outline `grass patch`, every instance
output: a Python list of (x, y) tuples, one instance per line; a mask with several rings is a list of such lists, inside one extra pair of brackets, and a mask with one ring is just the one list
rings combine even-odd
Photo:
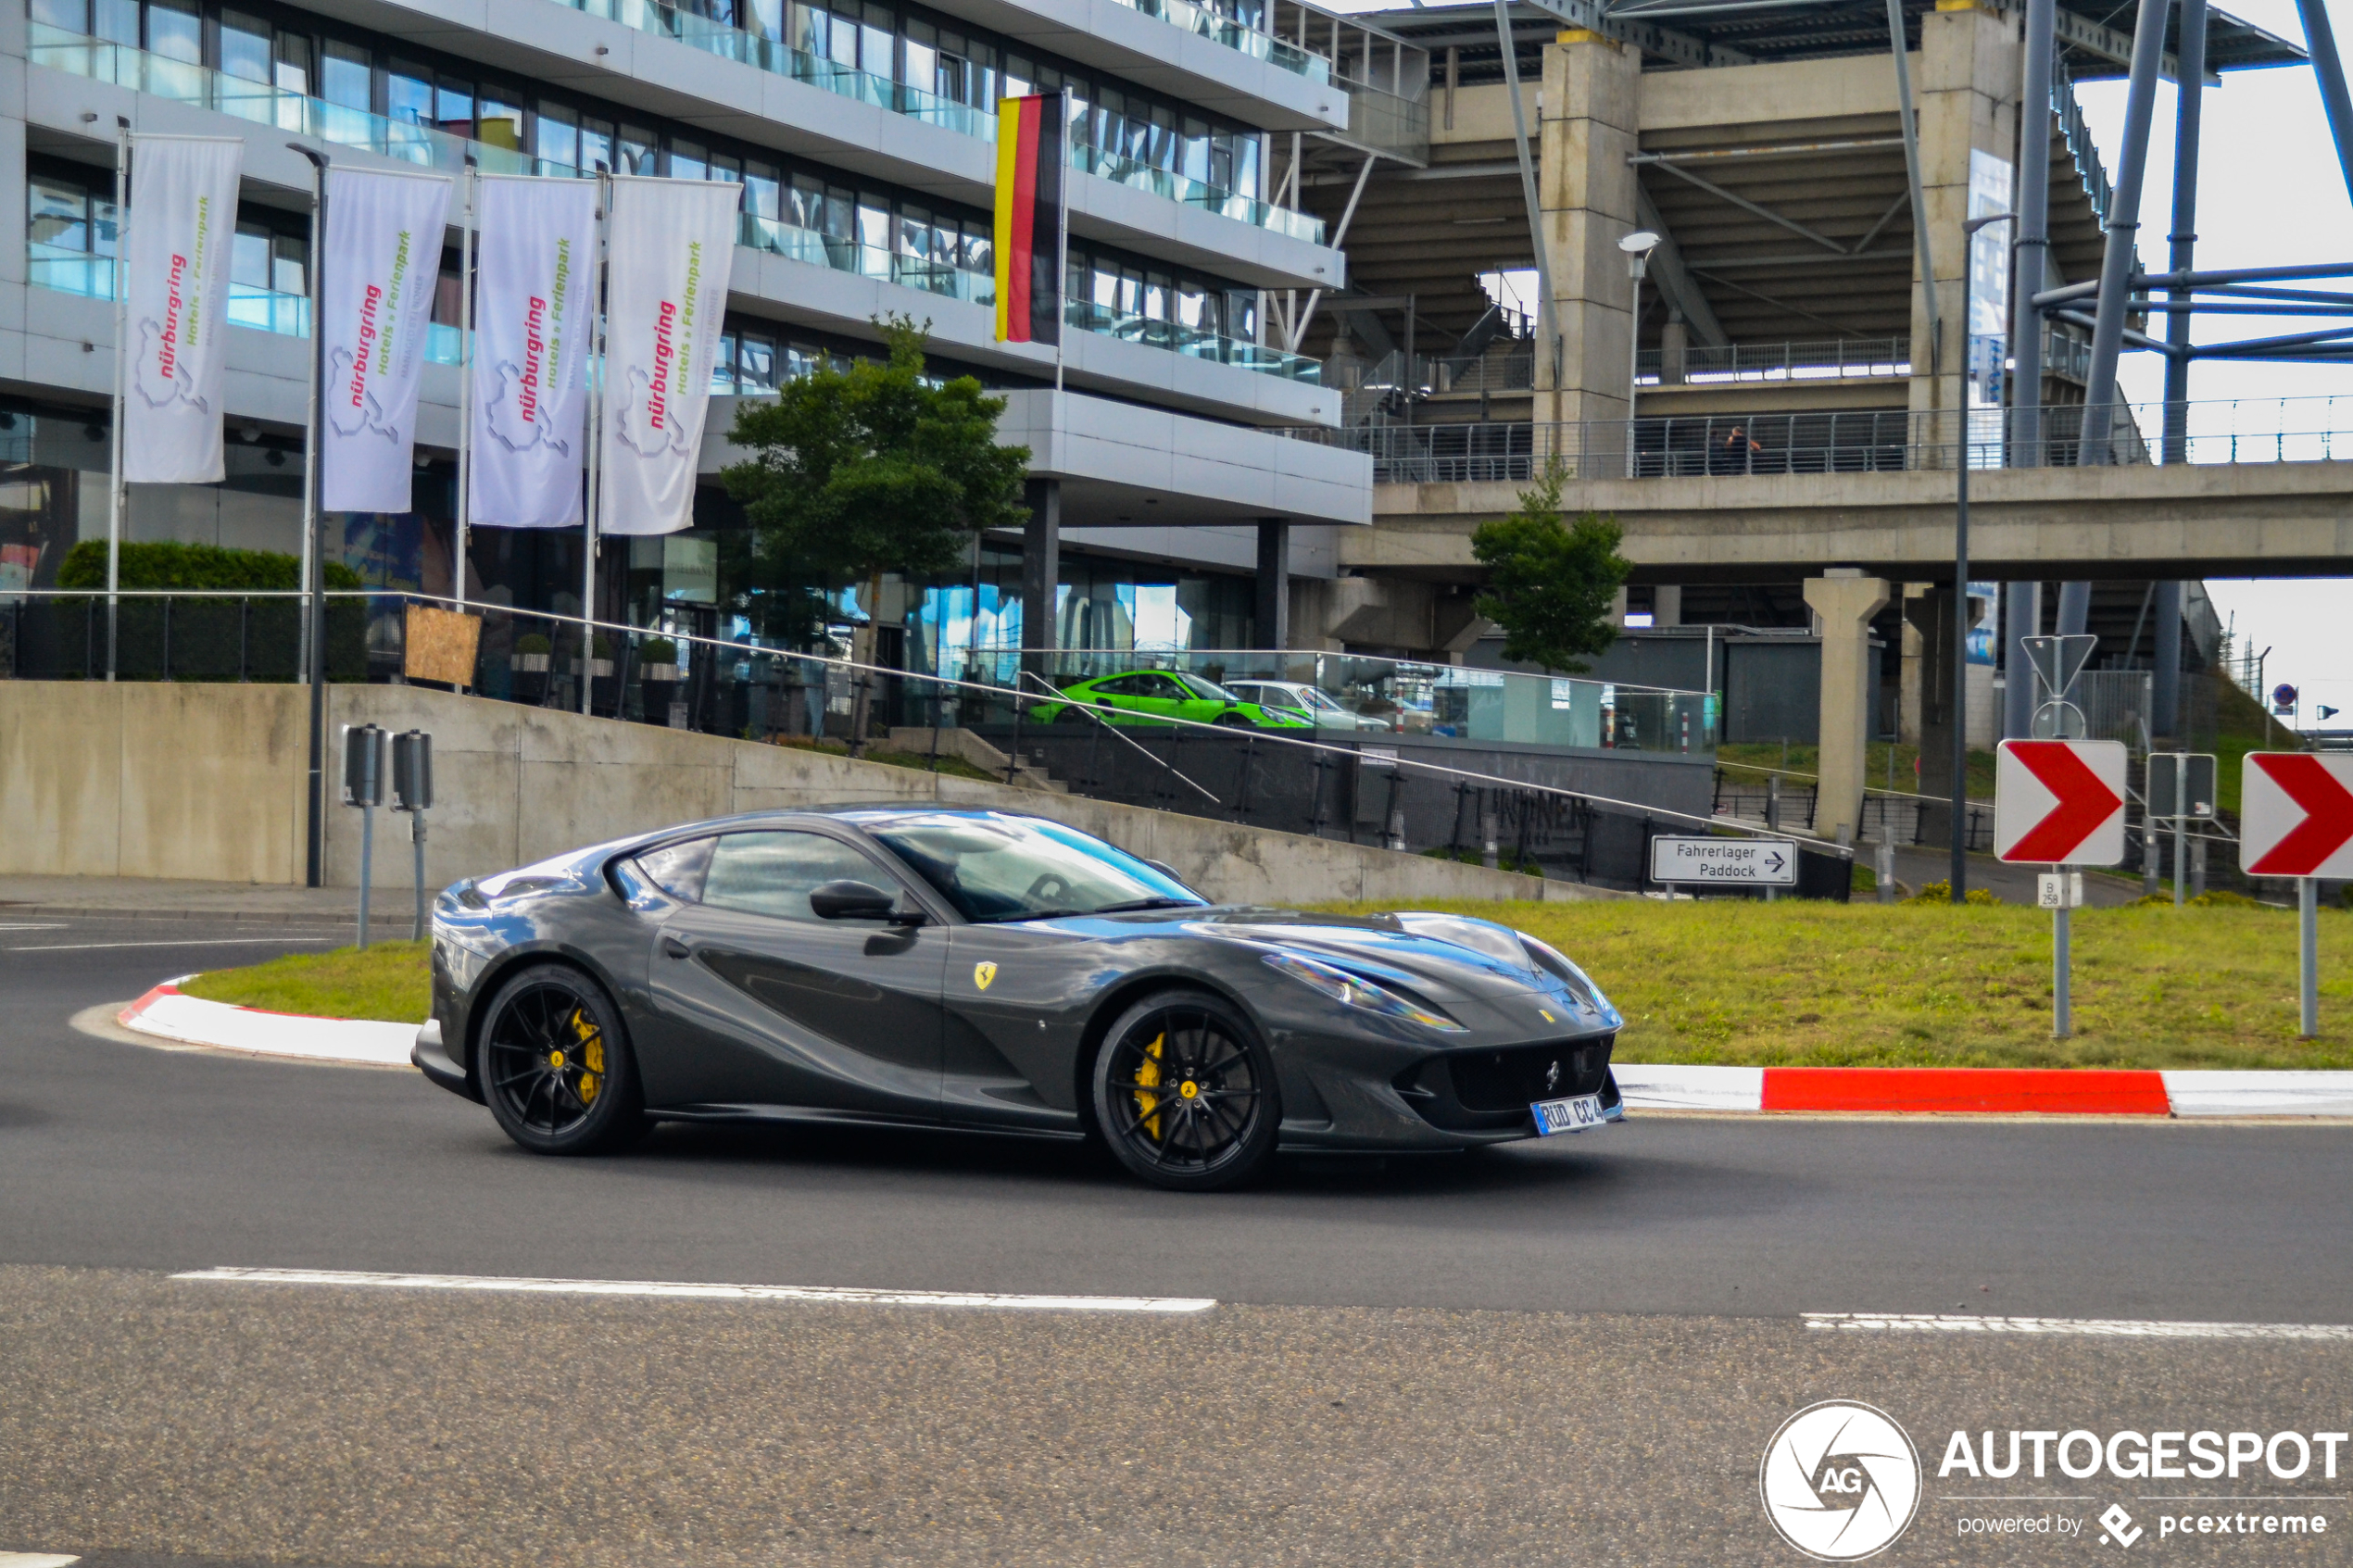
[[(1759, 785), (1773, 771), (1806, 776), (1796, 782), (1806, 783), (1818, 773), (1819, 754), (1818, 746), (1766, 742), (1718, 745), (1716, 759), (1730, 783)], [(1867, 746), (1865, 784), (1871, 789), (1890, 788), (1890, 760), (1894, 761), (1892, 788), (1898, 794), (1925, 794), (1941, 798), (1949, 794), (1949, 779), (1942, 776), (1925, 782), (1916, 775), (1920, 750), (1917, 746), (1871, 743)], [(1994, 753), (1972, 749), (1969, 755), (1969, 795), (1972, 800), (1992, 800), (1994, 788)]]
[(208, 972), (182, 985), (183, 993), (205, 999), (276, 1011), (317, 1016), (422, 1023), (430, 1010), (429, 942), (391, 941), (375, 943), (364, 951), (355, 947), (286, 956), (247, 968)]
[(2353, 916), (2324, 910), (2320, 920), (2322, 1037), (2297, 1042), (2296, 918), (2262, 908), (2077, 909), (2072, 916), (2074, 1038), (2051, 1038), (2051, 916), (2022, 906), (1843, 906), (1814, 901), (1648, 900), (1560, 904), (1453, 902), (1429, 905), (1513, 924), (1554, 944), (1587, 969), (1627, 1017), (1617, 1053), (1627, 1061), (1740, 1064), (2353, 1069)]

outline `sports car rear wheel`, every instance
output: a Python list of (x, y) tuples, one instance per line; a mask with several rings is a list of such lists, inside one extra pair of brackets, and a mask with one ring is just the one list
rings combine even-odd
[(541, 965), (526, 969), (507, 981), (491, 1000), (481, 1036), (481, 1085), (497, 1122), (519, 1146), (540, 1154), (580, 1154), (608, 1152), (635, 1138), (645, 1128), (633, 1056), (620, 1020), (600, 989), (585, 975), (565, 966)]
[(1271, 1058), (1248, 1020), (1224, 999), (1204, 992), (1171, 989), (1146, 997), (1115, 1022), (1095, 1063), (1093, 1096), (1098, 1123), (1114, 1156), (1143, 1180), (1175, 1190), (1215, 1190), (1246, 1183), (1263, 1173), (1274, 1159), (1280, 1112)]

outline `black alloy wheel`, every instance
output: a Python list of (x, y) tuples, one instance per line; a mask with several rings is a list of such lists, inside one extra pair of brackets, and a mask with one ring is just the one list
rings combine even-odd
[(1098, 1124), (1114, 1157), (1141, 1179), (1172, 1190), (1208, 1191), (1240, 1185), (1263, 1174), (1274, 1159), (1281, 1110), (1271, 1058), (1252, 1025), (1232, 1004), (1204, 991), (1167, 990), (1143, 997), (1115, 1022), (1096, 1060), (1092, 1095)]
[(599, 987), (576, 969), (546, 963), (525, 969), (505, 982), (489, 1004), (480, 1037), (482, 1087), (495, 1119), (514, 1142), (535, 1154), (587, 1154), (616, 1150), (642, 1134), (646, 1127), (633, 1056), (618, 1015)]

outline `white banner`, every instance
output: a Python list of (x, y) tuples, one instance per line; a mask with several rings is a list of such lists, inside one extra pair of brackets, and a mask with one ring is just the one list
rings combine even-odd
[(228, 295), (244, 143), (236, 139), (134, 135), (125, 266), (127, 293), (123, 452), (124, 477), (128, 482), (209, 483), (224, 479), (222, 433)]
[(451, 181), (444, 177), (364, 171), (337, 167), (328, 172), (323, 277), (324, 379), (321, 395), (322, 506), (326, 510), (400, 512), (410, 510), (414, 424), (430, 311), (439, 278)]
[(592, 349), (595, 304), (597, 182), (578, 178), (482, 177), (480, 183), (470, 470), (470, 521), (477, 526), (558, 527), (580, 524), (587, 362)]
[(608, 241), (610, 268), (598, 530), (611, 534), (661, 534), (688, 527), (711, 373), (725, 307), (740, 187), (733, 182), (614, 177)]

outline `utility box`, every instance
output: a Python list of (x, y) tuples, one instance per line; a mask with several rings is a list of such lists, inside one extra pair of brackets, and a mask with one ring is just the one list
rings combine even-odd
[(432, 738), (429, 733), (413, 730), (396, 734), (390, 737), (392, 805), (395, 810), (415, 812), (430, 809), (434, 804)]
[(385, 775), (384, 748), (386, 732), (371, 723), (356, 726), (344, 725), (342, 803), (351, 807), (374, 808), (384, 804)]

